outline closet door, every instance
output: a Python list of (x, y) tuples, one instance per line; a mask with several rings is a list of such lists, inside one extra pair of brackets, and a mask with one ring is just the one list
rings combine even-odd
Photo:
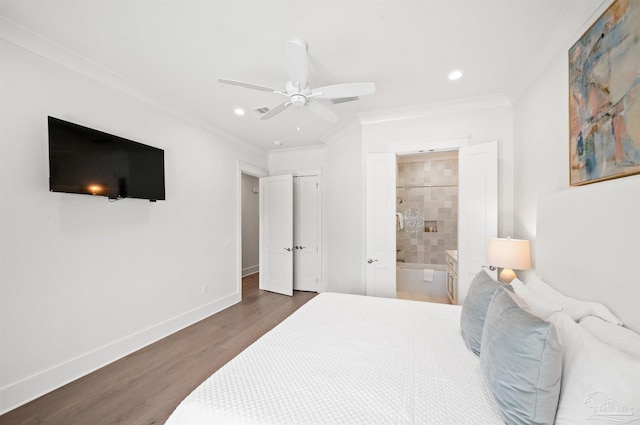
[(291, 174), (260, 178), (260, 265), (259, 288), (265, 290), (291, 296), (293, 291), (293, 178)]
[(294, 177), (294, 289), (297, 290), (317, 292), (318, 288), (320, 264), (319, 245), (319, 222), (320, 192), (318, 175)]

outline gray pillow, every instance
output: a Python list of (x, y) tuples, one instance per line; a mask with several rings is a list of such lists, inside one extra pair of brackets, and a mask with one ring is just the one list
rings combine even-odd
[(504, 290), (496, 292), (489, 306), (486, 317), (482, 339), (482, 350), (480, 356), (481, 368), (504, 419), (509, 424), (554, 424), (559, 399), (562, 368), (562, 351), (553, 325), (534, 315), (518, 305), (515, 299), (516, 295)]
[(462, 336), (467, 346), (476, 354), (480, 354), (482, 334), (487, 310), (493, 296), (497, 289), (505, 286), (512, 290), (509, 285), (505, 285), (493, 280), (482, 268), (475, 276), (470, 284), (467, 296), (463, 304), (460, 321)]

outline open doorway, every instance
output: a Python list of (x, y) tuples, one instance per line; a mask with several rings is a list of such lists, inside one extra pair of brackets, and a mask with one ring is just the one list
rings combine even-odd
[(241, 173), (241, 239), (242, 249), (241, 253), (242, 291), (242, 297), (246, 297), (246, 292), (249, 286), (255, 286), (258, 280), (259, 264), (259, 178), (245, 173)]
[(446, 261), (447, 251), (456, 251), (458, 240), (458, 150), (397, 155), (396, 196), (396, 257), (397, 263), (396, 278), (397, 298), (443, 303), (451, 303), (447, 294), (447, 272)]
[(267, 176), (267, 170), (241, 161), (237, 161), (236, 180), (236, 191), (237, 207), (236, 211), (237, 235), (236, 239), (237, 243), (237, 286), (238, 302), (246, 296), (243, 289), (243, 283), (253, 284), (258, 281), (260, 261), (259, 254), (259, 178)]
[(498, 168), (497, 141), (493, 141), (469, 145), (465, 139), (462, 143), (454, 142), (427, 144), (423, 146), (411, 145), (412, 149), (396, 145), (392, 152), (368, 153), (367, 158), (366, 187), (366, 295), (389, 297), (397, 297), (396, 278), (397, 269), (396, 236), (396, 210), (397, 197), (396, 168), (397, 154), (458, 149), (458, 220), (457, 255), (453, 256), (452, 271), (452, 281), (448, 283), (447, 291), (453, 304), (462, 304), (465, 300), (470, 282), (478, 271), (486, 265), (486, 251), (489, 239), (496, 237), (497, 233), (498, 205)]

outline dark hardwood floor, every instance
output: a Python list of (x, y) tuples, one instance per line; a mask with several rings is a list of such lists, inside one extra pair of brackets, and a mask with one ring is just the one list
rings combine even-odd
[(181, 400), (203, 381), (240, 352), (317, 294), (306, 292), (297, 292), (291, 297), (258, 290), (258, 274), (243, 279), (243, 298), (241, 302), (98, 370), (1, 416), (0, 424), (57, 424), (74, 425), (121, 424), (134, 425), (163, 424)]

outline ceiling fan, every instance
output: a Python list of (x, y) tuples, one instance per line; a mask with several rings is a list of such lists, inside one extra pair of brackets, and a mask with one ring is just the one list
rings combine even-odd
[(333, 85), (312, 89), (307, 80), (308, 74), (307, 42), (303, 40), (289, 40), (287, 44), (287, 51), (289, 80), (286, 84), (284, 90), (277, 89), (261, 85), (222, 78), (217, 78), (220, 83), (280, 94), (288, 98), (262, 115), (260, 119), (264, 120), (269, 119), (280, 113), (292, 105), (300, 108), (305, 107), (324, 120), (333, 123), (338, 120), (338, 116), (329, 108), (315, 99), (328, 99), (335, 103), (340, 103), (352, 100), (356, 100), (361, 96), (373, 94), (375, 90), (375, 84), (371, 82), (361, 83), (350, 83)]

